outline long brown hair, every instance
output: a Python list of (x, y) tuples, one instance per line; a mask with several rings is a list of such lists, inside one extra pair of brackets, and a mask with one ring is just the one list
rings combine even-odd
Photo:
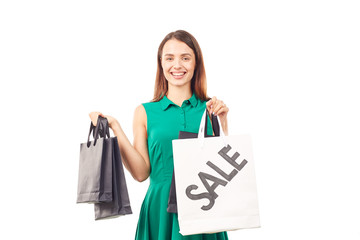
[(155, 85), (153, 102), (161, 100), (166, 94), (168, 90), (168, 83), (164, 76), (163, 69), (161, 63), (161, 59), (163, 48), (165, 44), (168, 40), (175, 39), (183, 42), (192, 49), (196, 57), (194, 74), (191, 81), (191, 89), (194, 94), (200, 99), (204, 101), (210, 100), (207, 94), (207, 87), (206, 76), (203, 58), (201, 50), (199, 45), (196, 39), (189, 33), (183, 30), (179, 30), (169, 33), (163, 40), (158, 48), (157, 63), (157, 71)]

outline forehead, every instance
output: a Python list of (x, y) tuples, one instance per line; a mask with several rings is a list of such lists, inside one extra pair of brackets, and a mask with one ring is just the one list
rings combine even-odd
[(187, 54), (194, 55), (194, 53), (192, 49), (185, 43), (181, 41), (175, 39), (171, 39), (166, 42), (163, 48), (162, 55), (170, 54), (172, 55), (176, 55)]

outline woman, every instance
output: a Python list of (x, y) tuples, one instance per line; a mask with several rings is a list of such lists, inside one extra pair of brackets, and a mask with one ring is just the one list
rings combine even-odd
[[(143, 181), (150, 177), (150, 185), (142, 205), (135, 239), (143, 240), (214, 239), (228, 239), (226, 232), (213, 234), (203, 234), (183, 236), (179, 233), (177, 214), (168, 213), (167, 208), (169, 192), (173, 170), (172, 140), (178, 138), (179, 131), (198, 132), (202, 114), (206, 107), (210, 113), (218, 116), (225, 134), (228, 132), (227, 121), (227, 114), (229, 110), (223, 102), (215, 97), (209, 99), (206, 92), (206, 77), (202, 54), (199, 45), (194, 37), (186, 31), (178, 30), (167, 35), (161, 43), (158, 50), (158, 63), (154, 97), (153, 101), (138, 106), (135, 111), (133, 125), (134, 141), (132, 146), (124, 133), (118, 121), (110, 116), (105, 116), (98, 112), (89, 113), (94, 126), (99, 115), (107, 118), (110, 126), (118, 140), (123, 163), (128, 170), (137, 181)], [(208, 129), (208, 134), (212, 134), (211, 129)]]

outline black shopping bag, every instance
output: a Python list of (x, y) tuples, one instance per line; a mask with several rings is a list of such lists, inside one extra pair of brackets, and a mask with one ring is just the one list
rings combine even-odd
[[(122, 163), (121, 158), (117, 137), (112, 137), (107, 139), (110, 143), (112, 152), (111, 156), (112, 170), (112, 202), (103, 202), (94, 204), (95, 218), (97, 220), (110, 218), (117, 217), (123, 215), (132, 214), (132, 211), (129, 198), (126, 182), (124, 171)], [(99, 127), (98, 131), (100, 136), (103, 137), (109, 136), (109, 130), (108, 123), (106, 118), (99, 117), (100, 119)]]
[[(78, 182), (77, 203), (88, 203), (107, 202), (111, 202), (113, 197), (112, 190), (112, 180), (113, 166), (112, 168), (113, 143), (108, 132), (107, 137), (109, 138), (105, 138), (105, 135), (100, 139), (101, 130), (106, 129), (102, 124), (100, 117), (96, 127), (91, 123), (87, 142), (80, 145), (80, 156), (79, 165)], [(94, 132), (94, 140), (90, 141), (91, 132)]]
[[(175, 173), (173, 170), (173, 173), (171, 185), (169, 195), (167, 212), (172, 213), (177, 213), (177, 203), (176, 194), (175, 177)], [(207, 122), (209, 121), (205, 121), (205, 127), (204, 136), (207, 137), (219, 136), (220, 131), (219, 128), (219, 123), (216, 116), (212, 115), (211, 116), (212, 127), (214, 135), (208, 135), (206, 129), (207, 131)], [(179, 139), (197, 138), (198, 137), (198, 133), (194, 133), (190, 132), (180, 131), (179, 134)], [(208, 110), (207, 112), (206, 110), (207, 114), (208, 116)]]

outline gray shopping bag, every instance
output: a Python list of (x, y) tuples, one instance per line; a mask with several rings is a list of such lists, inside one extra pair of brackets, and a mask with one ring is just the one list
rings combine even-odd
[[(80, 145), (80, 156), (79, 165), (78, 182), (77, 203), (87, 203), (108, 202), (112, 202), (112, 162), (113, 144), (109, 134), (103, 134), (102, 131), (107, 128), (101, 123), (101, 119), (99, 117), (98, 123), (96, 127), (91, 123), (87, 142)], [(90, 137), (92, 130), (94, 134), (94, 140), (90, 142)], [(103, 138), (99, 138), (102, 133)]]

